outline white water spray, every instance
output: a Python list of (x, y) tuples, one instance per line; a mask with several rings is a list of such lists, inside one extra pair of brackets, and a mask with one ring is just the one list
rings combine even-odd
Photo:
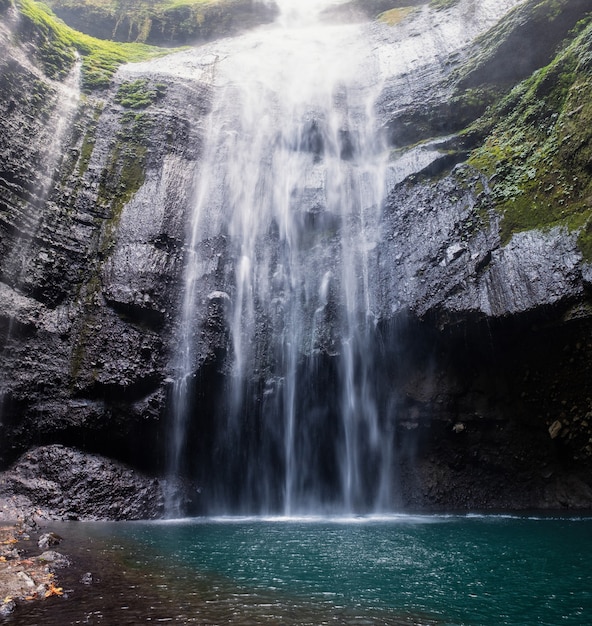
[[(440, 32), (429, 41), (424, 36), (401, 39), (399, 56), (370, 49), (364, 24), (332, 25), (322, 19), (323, 11), (340, 2), (328, 0), (278, 0), (279, 16), (274, 24), (229, 41), (198, 49), (202, 63), (185, 54), (184, 65), (169, 71), (181, 75), (191, 70), (214, 85), (215, 95), (197, 184), (198, 190), (192, 218), (174, 396), (174, 420), (169, 471), (171, 477), (183, 472), (183, 461), (192, 455), (187, 435), (191, 421), (206, 418), (215, 432), (201, 474), (207, 513), (299, 514), (390, 510), (393, 505), (393, 400), (379, 387), (385, 380), (376, 339), (379, 295), (373, 277), (378, 270), (375, 251), (382, 238), (380, 219), (388, 167), (394, 180), (398, 175), (382, 142), (374, 112), (384, 75), (398, 73), (402, 81), (411, 64), (434, 62), (472, 36), (458, 29), (459, 16), (439, 15)], [(206, 307), (208, 298), (224, 303), (229, 333), (230, 382), (207, 418), (190, 391), (190, 381), (201, 365), (197, 361), (196, 311)], [(178, 503), (170, 497), (169, 515), (181, 513)], [(492, 11), (492, 0), (485, 0), (475, 11)], [(434, 15), (426, 8), (418, 10), (428, 24)], [(485, 21), (476, 18), (471, 29), (483, 31)]]
[[(320, 349), (319, 336), (329, 306), (335, 307), (335, 324), (343, 328), (336, 334), (334, 351), (342, 354), (344, 371), (334, 375), (345, 380), (334, 401), (343, 405), (332, 469), (334, 494), (332, 506), (350, 511), (361, 497), (361, 457), (356, 443), (360, 428), (368, 431), (371, 444), (377, 443), (375, 410), (364, 410), (365, 365), (360, 382), (357, 359), (364, 350), (359, 344), (373, 319), (366, 255), (374, 244), (382, 199), (386, 152), (378, 141), (372, 110), (381, 82), (364, 46), (359, 25), (331, 26), (318, 21), (322, 10), (337, 3), (329, 1), (280, 0), (280, 14), (275, 24), (235, 40), (232, 52), (216, 62), (217, 95), (210, 121), (207, 151), (199, 177), (199, 191), (194, 211), (184, 303), (170, 474), (179, 471), (188, 418), (187, 381), (195, 367), (192, 328), (197, 294), (208, 263), (203, 256), (204, 242), (226, 231), (231, 265), (219, 290), (229, 293), (232, 304), (228, 315), (232, 357), (232, 383), (220, 436), (230, 451), (250, 445), (244, 442), (244, 406), (251, 402), (249, 381), (265, 370), (263, 407), (257, 428), (265, 428), (242, 466), (241, 506), (261, 511), (280, 510), (287, 514), (320, 507), (322, 496), (309, 466), (323, 462), (314, 443), (302, 429), (303, 358), (311, 359)], [(222, 486), (212, 500), (224, 510), (229, 498)], [(232, 466), (232, 451), (222, 462)], [(236, 480), (236, 468), (226, 478)]]

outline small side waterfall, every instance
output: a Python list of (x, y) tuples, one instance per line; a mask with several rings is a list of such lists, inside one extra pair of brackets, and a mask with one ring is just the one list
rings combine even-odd
[[(55, 83), (57, 91), (54, 107), (42, 136), (35, 138), (39, 148), (36, 167), (31, 180), (36, 181), (27, 188), (28, 197), (13, 214), (10, 218), (10, 225), (14, 233), (5, 255), (0, 261), (0, 283), (4, 283), (13, 293), (12, 301), (14, 305), (9, 312), (9, 321), (0, 337), (0, 357), (4, 357), (15, 332), (15, 324), (19, 316), (20, 309), (26, 299), (22, 294), (27, 292), (27, 275), (34, 261), (33, 244), (44, 218), (44, 206), (50, 197), (64, 156), (64, 147), (80, 98), (80, 78), (81, 62), (77, 61), (68, 76), (62, 84)], [(0, 384), (0, 433), (3, 428), (3, 416), (10, 398), (9, 390)]]
[(80, 77), (81, 63), (79, 59), (63, 83), (59, 85), (54, 109), (48, 121), (43, 137), (39, 139), (39, 151), (37, 169), (33, 178), (36, 182), (28, 189), (29, 197), (20, 213), (15, 214), (13, 226), (16, 236), (9, 253), (3, 258), (0, 268), (0, 280), (17, 288), (22, 284), (27, 271), (26, 264), (31, 261), (29, 251), (32, 241), (36, 234), (42, 219), (42, 210), (52, 191), (59, 168), (64, 156), (64, 143), (71, 127), (72, 120), (80, 99)]
[[(229, 386), (218, 400), (211, 449), (200, 479), (205, 485), (203, 494), (208, 512), (295, 513), (329, 510), (346, 512), (385, 508), (390, 504), (390, 441), (381, 424), (375, 395), (376, 357), (372, 344), (375, 320), (368, 256), (378, 237), (387, 153), (376, 130), (373, 110), (381, 79), (363, 44), (359, 25), (333, 26), (319, 21), (320, 11), (335, 2), (280, 1), (280, 15), (275, 25), (237, 39), (230, 55), (215, 62), (217, 88), (192, 222), (174, 397), (174, 422), (169, 469), (171, 476), (178, 474), (189, 450), (186, 435), (189, 421), (197, 419), (189, 398), (190, 379), (195, 369), (195, 309), (203, 305), (204, 277), (217, 262), (220, 282), (208, 297), (224, 307), (229, 330), (229, 352), (232, 362)], [(222, 234), (225, 242), (225, 254), (210, 255), (214, 240)], [(170, 514), (180, 512), (171, 498)]]

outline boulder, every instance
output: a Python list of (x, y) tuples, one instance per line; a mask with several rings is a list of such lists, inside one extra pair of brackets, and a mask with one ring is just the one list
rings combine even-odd
[[(163, 510), (163, 496), (161, 486), (158, 480), (145, 476), (125, 465), (95, 454), (88, 454), (60, 445), (53, 445), (32, 449), (24, 455), (8, 470), (0, 474), (0, 503), (18, 496), (23, 512), (33, 512), (38, 518), (53, 519), (106, 520), (112, 519), (125, 520), (154, 518), (161, 517)], [(44, 537), (44, 547), (55, 545), (56, 536)]]

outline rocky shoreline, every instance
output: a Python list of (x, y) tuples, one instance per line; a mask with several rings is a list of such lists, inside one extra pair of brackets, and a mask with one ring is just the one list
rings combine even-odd
[[(48, 599), (55, 596), (67, 596), (68, 592), (60, 585), (60, 573), (73, 564), (71, 558), (54, 549), (62, 540), (56, 533), (45, 531), (45, 525), (52, 521), (82, 520), (149, 519), (161, 517), (163, 512), (163, 497), (161, 485), (157, 480), (144, 476), (124, 465), (97, 455), (85, 453), (59, 445), (37, 447), (23, 455), (7, 470), (0, 473), (0, 621), (12, 615), (19, 606)], [(91, 572), (77, 572), (80, 584), (87, 585), (94, 581)]]
[[(30, 519), (21, 519), (17, 523), (0, 525), (0, 619), (8, 617), (22, 604), (37, 601), (41, 601), (54, 597), (64, 596), (65, 592), (59, 582), (59, 571), (72, 565), (70, 559), (54, 549), (62, 540), (60, 536), (54, 533), (45, 533), (39, 534), (40, 530), (36, 522)], [(88, 574), (90, 581), (93, 575)]]

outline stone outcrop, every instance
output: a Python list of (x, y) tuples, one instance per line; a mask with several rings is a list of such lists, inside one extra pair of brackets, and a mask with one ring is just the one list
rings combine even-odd
[[(1, 4), (0, 42), (6, 52), (0, 60), (0, 410), (0, 465), (9, 469), (0, 475), (0, 491), (52, 517), (131, 519), (158, 515), (163, 509), (160, 485), (94, 453), (112, 457), (154, 476), (164, 473), (182, 277), (188, 245), (187, 218), (200, 184), (198, 175), (217, 58), (193, 54), (193, 77), (168, 75), (149, 64), (120, 70), (107, 90), (80, 97), (75, 72), (61, 82), (48, 77), (30, 54), (32, 42), (13, 43), (18, 16), (13, 7)], [(500, 209), (502, 170), (493, 172), (468, 155), (504, 130), (500, 118), (525, 103), (528, 84), (503, 101), (513, 83), (554, 62), (556, 47), (589, 11), (585, 2), (560, 3), (560, 19), (532, 49), (536, 52), (510, 76), (492, 73), (491, 67), (505, 67), (516, 38), (532, 38), (532, 27), (554, 3), (527, 2), (489, 36), (421, 71), (421, 79), (387, 80), (377, 110), (391, 146), (417, 165), (391, 176), (377, 244), (369, 253), (369, 277), (377, 294), (375, 341), (386, 355), (385, 383), (397, 389), (397, 425), (401, 505), (416, 508), (582, 508), (592, 506), (592, 414), (591, 273), (585, 238), (589, 209), (584, 192), (573, 219), (553, 220), (541, 225), (508, 228), (510, 212)], [(199, 340), (190, 387), (203, 417), (188, 428), (198, 453), (211, 443), (212, 417), (229, 368), (226, 311), (230, 297), (219, 285), (228, 254), (225, 232), (208, 238), (212, 262), (204, 268), (193, 332)], [(328, 372), (338, 344), (329, 313), (320, 357)], [(388, 25), (373, 24), (366, 32), (380, 45), (397, 47)], [(568, 167), (588, 151), (586, 136), (569, 152)], [(592, 49), (583, 38), (576, 66), (583, 73)], [(563, 114), (585, 126), (584, 108), (575, 105)], [(403, 83), (412, 86), (408, 103), (395, 109)], [(528, 124), (557, 115), (559, 111), (540, 110)], [(326, 223), (326, 232), (339, 231), (339, 223)], [(584, 89), (573, 77), (566, 89)], [(304, 363), (319, 355), (302, 354)]]
[[(164, 498), (160, 483), (155, 479), (146, 477), (126, 466), (97, 455), (87, 454), (59, 445), (52, 445), (31, 449), (7, 470), (0, 473), (0, 514), (4, 520), (28, 517), (40, 519), (87, 520), (122, 520), (151, 519), (163, 516)], [(46, 548), (54, 544), (48, 543)]]

